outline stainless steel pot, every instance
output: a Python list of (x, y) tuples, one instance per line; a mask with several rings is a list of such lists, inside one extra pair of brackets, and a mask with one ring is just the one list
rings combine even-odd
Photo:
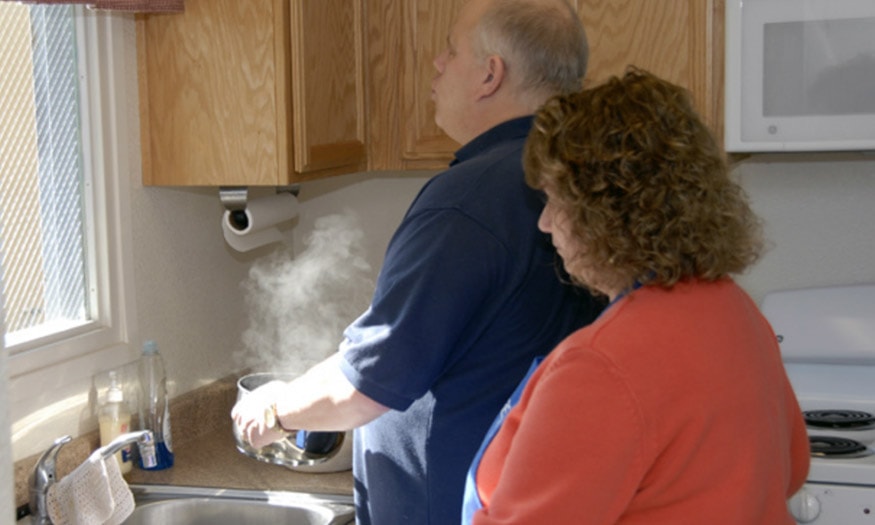
[[(238, 426), (234, 422), (233, 429), (238, 451), (257, 460), (284, 466), (293, 470), (311, 472), (336, 472), (350, 469), (352, 460), (352, 432), (322, 432), (299, 430), (290, 434), (284, 439), (259, 449), (254, 448), (244, 441)], [(260, 386), (275, 380), (290, 381), (295, 378), (295, 374), (262, 372), (245, 375), (237, 381), (238, 390), (237, 397), (238, 401)]]

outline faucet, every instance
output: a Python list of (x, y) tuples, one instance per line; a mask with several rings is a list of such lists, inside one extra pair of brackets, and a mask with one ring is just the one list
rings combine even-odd
[[(30, 508), (32, 516), (32, 525), (50, 525), (51, 521), (48, 513), (47, 498), (49, 488), (56, 482), (56, 460), (61, 447), (72, 440), (72, 436), (66, 435), (55, 440), (53, 444), (41, 455), (36, 464), (29, 480)], [(146, 467), (155, 465), (156, 461), (153, 433), (149, 430), (143, 430), (121, 434), (108, 444), (95, 450), (86, 461), (102, 461), (111, 458), (124, 447), (137, 442), (142, 462)]]
[(154, 437), (151, 430), (140, 430), (119, 435), (108, 444), (95, 450), (89, 458), (92, 461), (108, 459), (128, 445), (137, 442), (141, 460), (144, 467), (150, 467), (155, 466), (157, 460), (155, 452)]
[(55, 440), (51, 447), (44, 452), (38, 460), (29, 480), (30, 506), (33, 517), (32, 524), (37, 525), (49, 524), (46, 500), (48, 489), (55, 481), (57, 456), (62, 446), (73, 439), (69, 434)]

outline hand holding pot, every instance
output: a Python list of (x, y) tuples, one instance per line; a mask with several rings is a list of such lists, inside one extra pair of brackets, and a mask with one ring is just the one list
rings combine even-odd
[(288, 434), (280, 428), (280, 424), (276, 419), (275, 403), (287, 393), (288, 386), (286, 382), (276, 380), (267, 383), (250, 392), (239, 399), (233, 408), (231, 414), (240, 437), (252, 447), (258, 449), (285, 438)]
[[(238, 451), (255, 459), (295, 469), (316, 472), (334, 472), (351, 468), (352, 429), (372, 420), (390, 410), (355, 390), (341, 369), (339, 352), (316, 365), (303, 374), (284, 372), (259, 372), (247, 374), (239, 379), (237, 402), (231, 412), (234, 433)], [(283, 423), (278, 425), (277, 414), (283, 415)]]

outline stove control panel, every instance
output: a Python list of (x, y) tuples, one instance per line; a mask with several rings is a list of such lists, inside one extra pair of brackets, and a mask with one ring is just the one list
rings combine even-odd
[(875, 487), (808, 483), (795, 495), (788, 502), (791, 513), (799, 524), (830, 525), (875, 525)]

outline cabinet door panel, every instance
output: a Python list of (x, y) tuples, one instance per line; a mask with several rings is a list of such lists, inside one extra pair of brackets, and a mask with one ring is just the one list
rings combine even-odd
[(276, 186), (365, 169), (363, 0), (188, 0), (183, 14), (139, 16), (137, 24), (144, 182), (148, 185), (209, 186)]
[[(464, 0), (367, 0), (369, 98), (371, 109), (368, 146), (371, 169), (444, 168), (458, 146), (433, 124), (434, 107), (430, 97), (430, 83), (434, 74), (433, 57), (445, 47), (446, 35)], [(587, 80), (589, 84), (623, 72), (627, 65), (635, 64), (691, 90), (699, 109), (718, 137), (722, 137), (723, 47), (723, 0), (570, 0), (575, 4), (586, 27), (591, 49)]]
[(699, 111), (716, 132), (722, 130), (722, 91), (723, 47), (722, 42), (723, 0), (578, 0), (578, 10), (586, 28), (590, 46), (590, 60), (587, 77), (587, 85), (606, 80), (610, 75), (621, 75), (628, 65), (638, 66), (692, 91)]
[(185, 14), (153, 15), (138, 20), (138, 40), (142, 136), (144, 164), (144, 183), (152, 185), (273, 185), (286, 183), (277, 176), (288, 172), (288, 153), (284, 136), (287, 102), (284, 92), (286, 75), (275, 66), (287, 58), (284, 53), (277, 63), (275, 53), (285, 51), (276, 45), (279, 35), (276, 20), (282, 21), (282, 13), (276, 13), (280, 3), (272, 0), (203, 0), (187, 2)]
[(402, 4), (409, 10), (404, 13), (404, 39), (410, 52), (405, 54), (402, 77), (404, 81), (402, 92), (403, 101), (402, 114), (406, 117), (403, 158), (407, 160), (435, 159), (444, 164), (459, 145), (440, 130), (434, 122), (434, 104), (431, 98), (431, 83), (436, 71), (433, 64), (434, 57), (445, 48), (449, 30), (464, 0), (408, 0)]
[(291, 13), (292, 79), (295, 171), (303, 174), (326, 169), (352, 165), (364, 168), (365, 146), (363, 43), (363, 17), (361, 0), (293, 0)]
[(369, 168), (377, 170), (444, 169), (459, 145), (443, 133), (434, 123), (434, 104), (430, 97), (430, 85), (435, 72), (432, 59), (444, 49), (449, 29), (464, 0), (365, 0), (367, 7), (367, 65), (369, 93), (368, 154)]

